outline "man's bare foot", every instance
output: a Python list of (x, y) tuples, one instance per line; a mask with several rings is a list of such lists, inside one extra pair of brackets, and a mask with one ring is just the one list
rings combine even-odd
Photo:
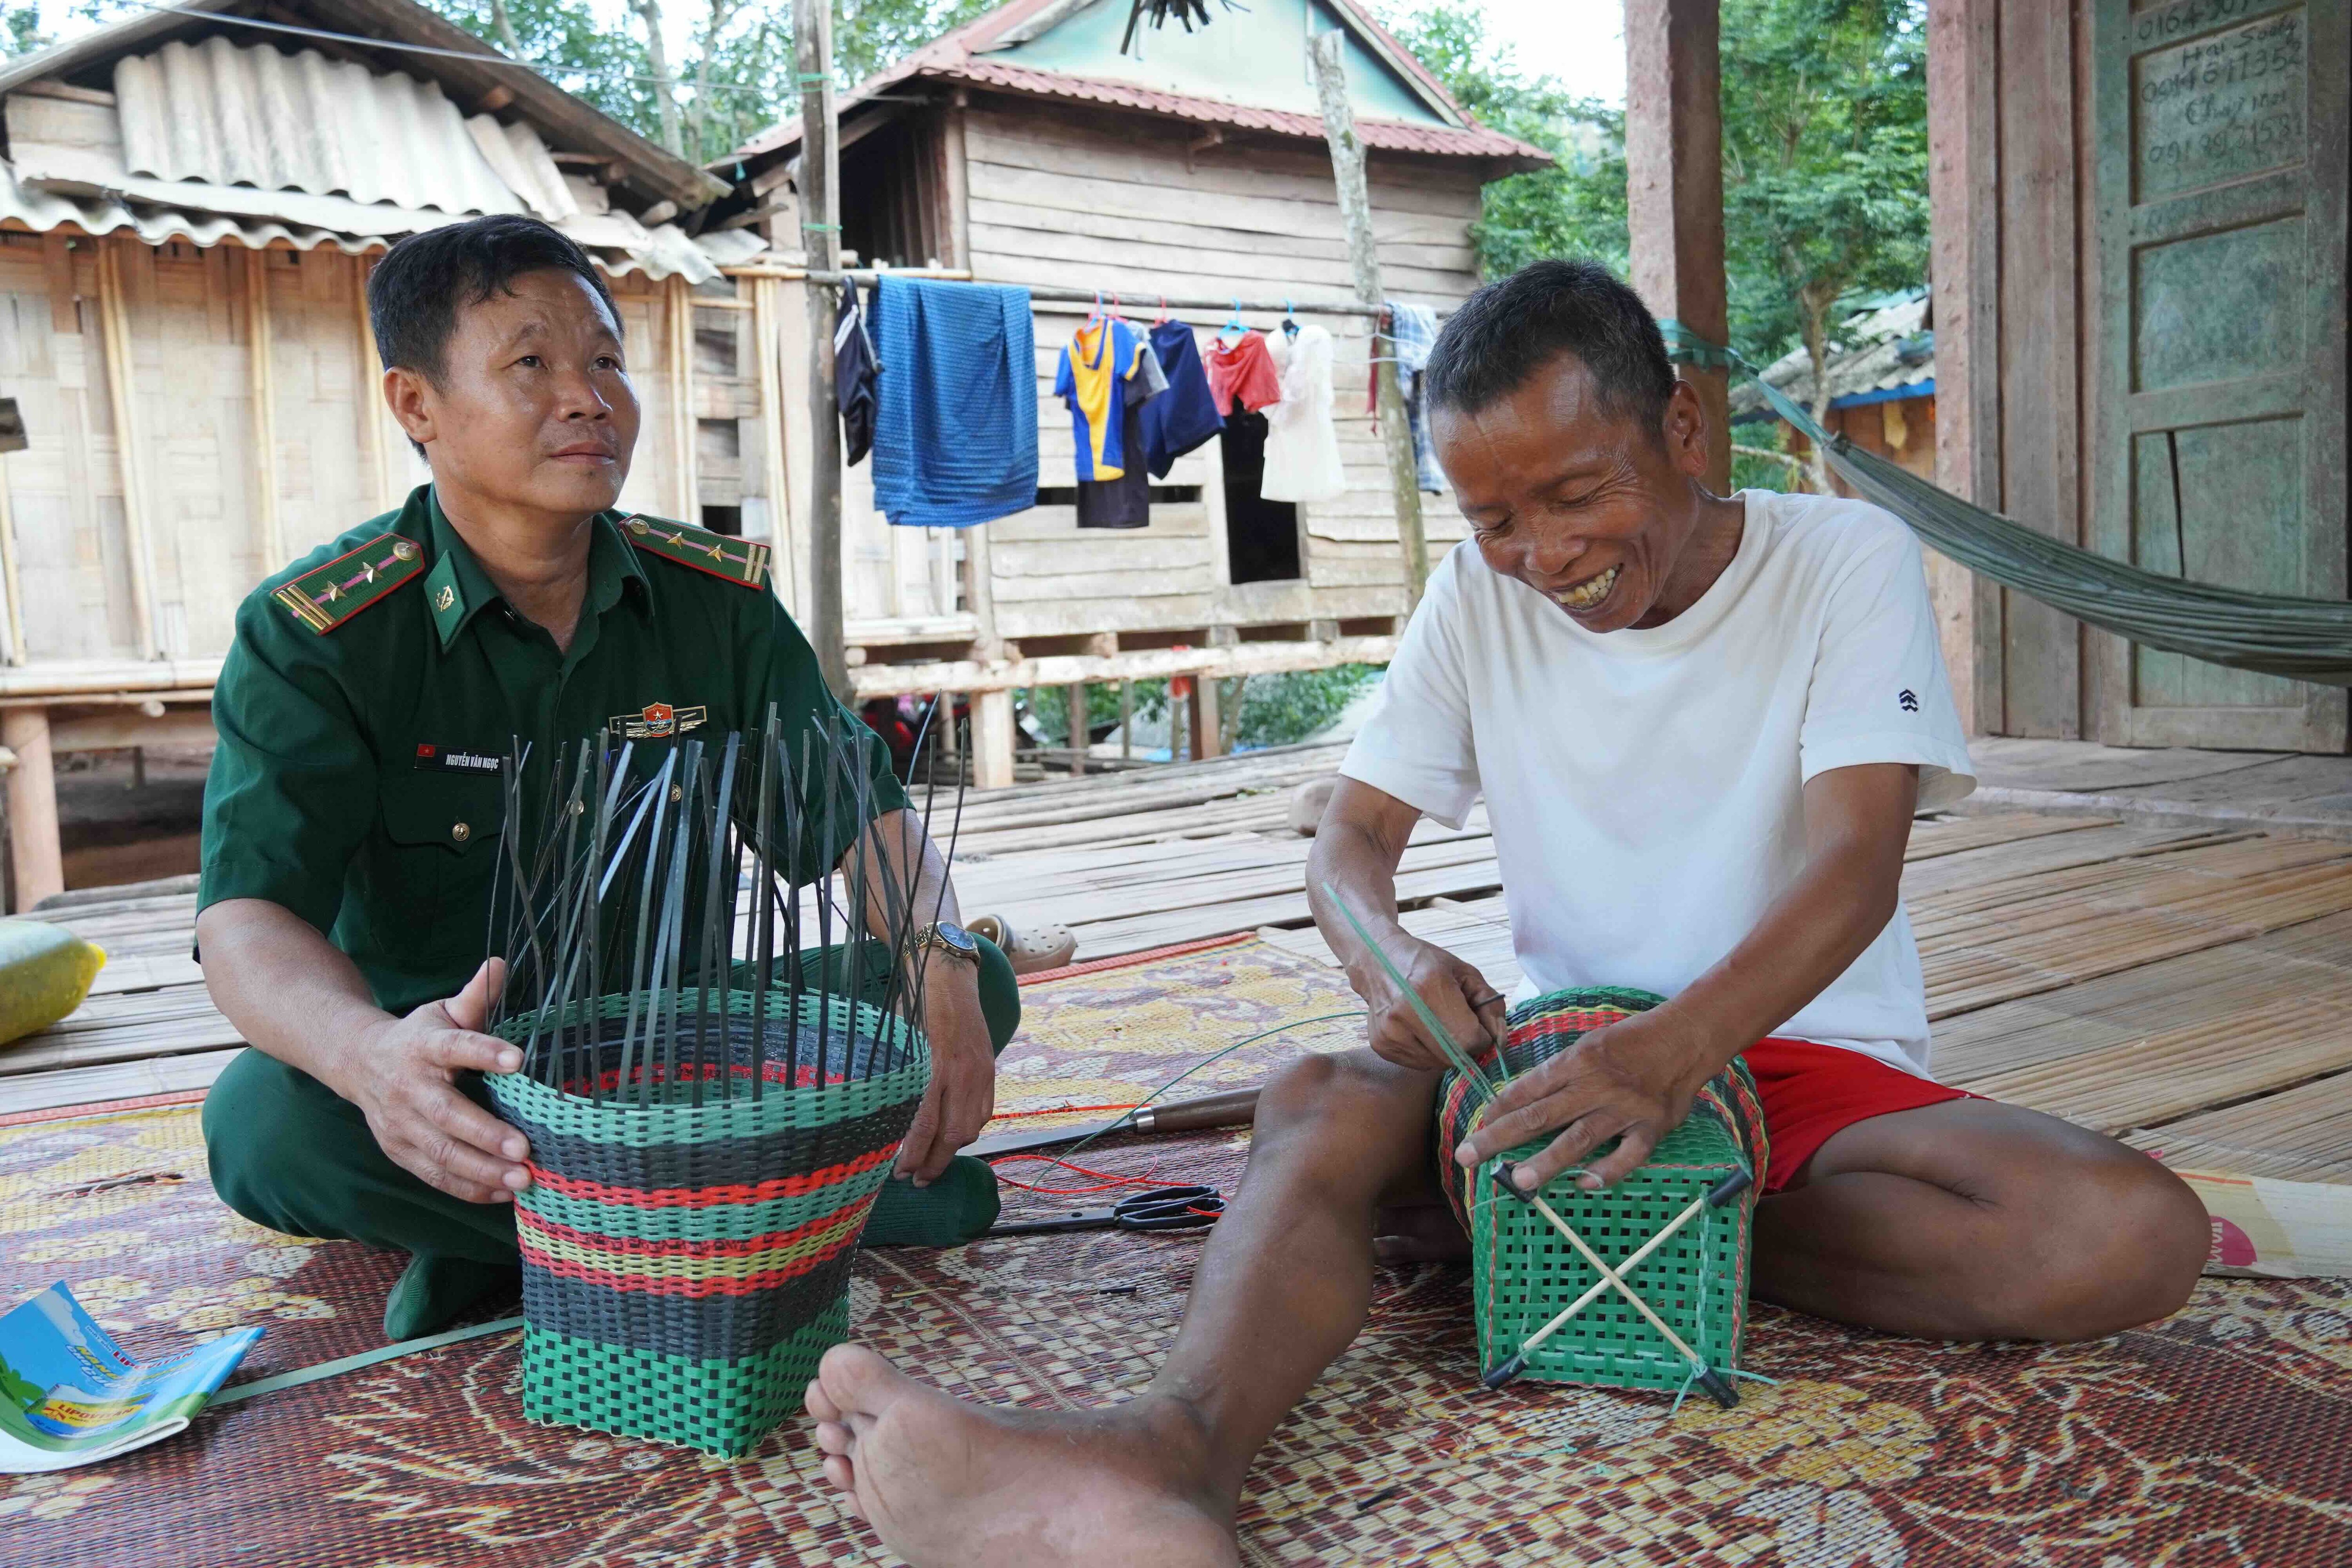
[(828, 1351), (804, 1396), (827, 1477), (889, 1547), (918, 1568), (953, 1563), (957, 1568), (1143, 1563), (1186, 1568), (1238, 1563), (1229, 1507), (1202, 1479), (1204, 1439), (1194, 1416), (1171, 1401), (1138, 1401), (1099, 1412), (1064, 1416), (975, 1405), (920, 1384), (862, 1345), (844, 1344)]

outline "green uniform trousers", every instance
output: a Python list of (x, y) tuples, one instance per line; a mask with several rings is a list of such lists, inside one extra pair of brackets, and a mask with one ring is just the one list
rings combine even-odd
[[(511, 1266), (519, 1262), (511, 1203), (472, 1204), (429, 1186), (383, 1153), (359, 1109), (310, 1076), (250, 1047), (232, 1061), (207, 1094), (201, 1115), (212, 1184), (224, 1203), (250, 1221), (283, 1234), (322, 1239), (346, 1239), (405, 1252)], [(1017, 1026), (1021, 1003), (1010, 963), (995, 945), (979, 941), (979, 992), (992, 1049), (1000, 1054)], [(822, 955), (834, 987), (878, 1004), (888, 974), (888, 950), (877, 942), (851, 947), (845, 967), (838, 947)], [(467, 1075), (464, 1091), (488, 1108), (488, 1094), (477, 1075)]]

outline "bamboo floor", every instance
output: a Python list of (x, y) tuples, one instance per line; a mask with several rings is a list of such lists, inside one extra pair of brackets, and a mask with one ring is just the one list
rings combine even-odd
[[(2006, 808), (1919, 820), (1908, 848), (1905, 889), (1927, 976), (1939, 1078), (2125, 1137), (2172, 1163), (2292, 1180), (2352, 1184), (2352, 844), (2242, 815), (2196, 820)], [(1306, 748), (1021, 786), (967, 798), (960, 823), (935, 822), (938, 837), (956, 834), (957, 885), (965, 911), (1070, 925), (1087, 961), (1249, 930), (1296, 955), (1332, 962), (1307, 914), (1305, 840), (1285, 826), (1290, 789), (1337, 766), (1339, 747)], [(110, 960), (85, 1006), (55, 1028), (0, 1051), (0, 1114), (202, 1089), (232, 1056), (237, 1034), (211, 1005), (190, 954), (194, 888), (186, 882), (142, 885), (44, 912), (108, 949)], [(1399, 870), (1407, 926), (1476, 964), (1499, 986), (1517, 982), (1494, 846), (1481, 813), (1457, 830), (1423, 822)]]

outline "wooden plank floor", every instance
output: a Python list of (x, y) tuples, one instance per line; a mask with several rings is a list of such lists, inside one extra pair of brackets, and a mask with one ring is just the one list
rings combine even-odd
[[(2119, 1134), (2175, 1162), (2270, 1176), (2352, 1184), (2352, 842), (2308, 837), (2247, 821), (2168, 823), (2012, 810), (1922, 819), (1908, 847), (1905, 889), (1927, 977), (1939, 1077)], [(1306, 910), (1307, 841), (1286, 827), (1290, 789), (1335, 767), (1340, 749), (1324, 746), (969, 795), (957, 831), (959, 889), (966, 911), (1069, 924), (1090, 959), (1245, 930), (1312, 962), (1332, 962)], [(0, 1112), (202, 1087), (226, 1063), (237, 1036), (211, 1005), (189, 954), (194, 890), (181, 884), (86, 900), (47, 915), (107, 946), (111, 961), (84, 1008), (53, 1030), (0, 1051)], [(1494, 846), (1482, 812), (1459, 830), (1422, 823), (1399, 873), (1408, 928), (1456, 952), (1505, 987), (1518, 981)]]

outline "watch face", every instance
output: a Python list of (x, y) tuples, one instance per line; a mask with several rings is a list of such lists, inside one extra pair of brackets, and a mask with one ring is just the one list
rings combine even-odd
[(941, 921), (934, 928), (945, 943), (960, 952), (973, 955), (977, 955), (977, 939), (957, 923)]

